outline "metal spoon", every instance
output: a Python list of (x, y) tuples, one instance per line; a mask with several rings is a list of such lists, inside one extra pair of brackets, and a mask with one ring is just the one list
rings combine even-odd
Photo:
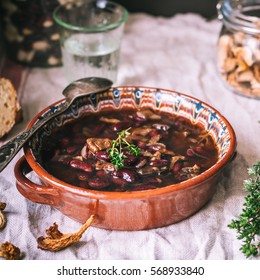
[(40, 119), (29, 129), (22, 132), (8, 142), (4, 145), (0, 147), (0, 172), (3, 170), (19, 151), (28, 140), (45, 124), (50, 120), (65, 111), (73, 102), (77, 98), (81, 96), (85, 96), (96, 93), (105, 91), (109, 89), (112, 85), (112, 81), (104, 78), (96, 77), (90, 77), (76, 80), (70, 84), (64, 89), (62, 93), (65, 97), (65, 102), (60, 104), (58, 111), (54, 111)]

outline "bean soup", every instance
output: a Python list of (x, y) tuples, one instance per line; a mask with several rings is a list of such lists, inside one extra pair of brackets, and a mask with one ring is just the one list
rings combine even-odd
[(73, 185), (87, 189), (107, 191), (138, 191), (159, 188), (185, 181), (200, 174), (215, 164), (218, 158), (218, 150), (211, 136), (201, 127), (193, 124), (185, 118), (164, 113), (157, 113), (147, 108), (140, 111), (125, 110), (92, 114), (66, 124), (60, 129), (54, 132), (49, 139), (42, 156), (45, 168), (48, 172), (61, 180)]

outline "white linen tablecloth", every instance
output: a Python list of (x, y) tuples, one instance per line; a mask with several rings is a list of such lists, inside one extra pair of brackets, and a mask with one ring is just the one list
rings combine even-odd
[[(8, 241), (19, 247), (23, 253), (25, 260), (73, 260), (77, 259), (104, 260), (134, 260), (138, 259), (147, 260), (193, 260), (240, 260), (246, 258), (240, 251), (241, 242), (237, 240), (235, 231), (227, 227), (231, 220), (237, 218), (241, 212), (245, 194), (243, 181), (248, 178), (247, 168), (251, 166), (259, 160), (260, 150), (259, 140), (260, 136), (260, 100), (246, 98), (235, 94), (228, 90), (219, 78), (216, 66), (216, 45), (221, 24), (217, 19), (208, 21), (196, 14), (179, 14), (170, 18), (155, 17), (141, 14), (131, 14), (126, 24), (121, 51), (121, 59), (117, 85), (135, 85), (157, 87), (174, 90), (191, 95), (204, 101), (214, 107), (229, 120), (235, 131), (238, 143), (237, 149), (238, 155), (231, 165), (223, 174), (217, 187), (217, 191), (213, 198), (206, 206), (193, 216), (179, 223), (165, 227), (151, 230), (127, 232), (123, 231), (112, 231), (90, 227), (79, 242), (59, 252), (55, 253), (38, 249), (36, 240), (38, 236), (45, 235), (45, 230), (55, 222), (59, 225), (60, 231), (67, 233), (77, 231), (81, 225), (49, 206), (37, 204), (27, 200), (17, 191), (13, 171), (15, 163), (23, 155), (22, 150), (0, 175), (0, 201), (8, 203), (4, 213), (7, 220), (7, 225), (0, 233), (0, 242)], [(18, 93), (22, 104), (24, 120), (14, 128), (5, 141), (14, 136), (23, 129), (31, 118), (41, 110), (55, 101), (63, 98), (61, 91), (67, 84), (61, 67), (51, 69), (29, 68), (24, 69)], [(32, 173), (31, 179), (38, 180), (37, 176)]]

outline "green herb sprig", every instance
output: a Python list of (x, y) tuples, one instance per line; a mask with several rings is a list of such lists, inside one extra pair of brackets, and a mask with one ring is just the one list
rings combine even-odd
[(118, 132), (118, 136), (117, 139), (112, 141), (112, 146), (109, 150), (108, 148), (109, 157), (114, 165), (116, 170), (121, 169), (119, 168), (124, 167), (124, 159), (128, 157), (123, 153), (123, 149), (128, 149), (132, 155), (139, 156), (141, 151), (138, 147), (133, 144), (130, 144), (126, 139), (126, 137), (130, 134), (129, 130), (132, 128), (130, 126), (129, 128), (120, 132)]
[(244, 185), (245, 189), (248, 193), (245, 198), (244, 207), (242, 210), (242, 212), (237, 220), (232, 220), (228, 227), (236, 230), (238, 235), (237, 236), (238, 239), (244, 241), (240, 249), (244, 254), (248, 258), (252, 256), (257, 256), (260, 252), (260, 162), (257, 162), (253, 167), (248, 169), (248, 174), (252, 177), (249, 179), (244, 181)]

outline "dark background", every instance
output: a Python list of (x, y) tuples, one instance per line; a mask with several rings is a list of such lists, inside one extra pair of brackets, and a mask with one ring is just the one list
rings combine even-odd
[(172, 16), (177, 13), (187, 13), (191, 12), (200, 14), (206, 18), (210, 19), (216, 16), (216, 6), (219, 0), (115, 0), (113, 1), (122, 4), (130, 13), (138, 12), (142, 12), (150, 14), (156, 16), (161, 16), (168, 17)]

